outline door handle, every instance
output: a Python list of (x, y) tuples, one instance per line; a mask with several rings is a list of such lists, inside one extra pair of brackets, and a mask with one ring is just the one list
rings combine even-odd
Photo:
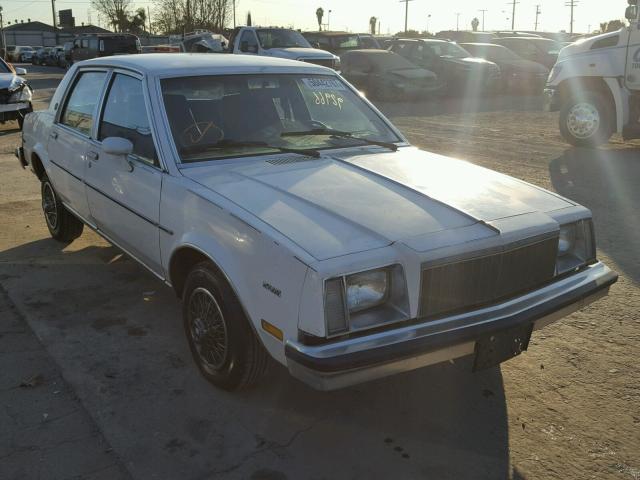
[(99, 158), (99, 154), (97, 152), (93, 151), (89, 151), (88, 153), (87, 151), (87, 157), (92, 160), (96, 162)]
[(50, 133), (50, 138), (55, 139), (59, 138), (58, 137), (58, 133), (54, 131)]

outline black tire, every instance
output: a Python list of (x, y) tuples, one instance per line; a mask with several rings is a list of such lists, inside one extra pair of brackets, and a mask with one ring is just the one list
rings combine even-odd
[(83, 230), (84, 224), (65, 208), (58, 199), (52, 184), (46, 175), (42, 175), (41, 186), (42, 206), (46, 224), (52, 237), (56, 240), (65, 243), (69, 243), (80, 236)]
[[(210, 262), (202, 262), (195, 266), (190, 272), (186, 280), (182, 298), (183, 302), (183, 321), (185, 332), (194, 360), (202, 374), (207, 380), (216, 386), (229, 391), (240, 389), (256, 383), (266, 370), (271, 359), (254, 332), (237, 298), (227, 282), (220, 277)], [(206, 318), (202, 318), (203, 309), (206, 313)]]
[[(570, 144), (581, 147), (595, 147), (608, 142), (614, 130), (613, 123), (614, 119), (612, 108), (609, 101), (601, 94), (597, 92), (586, 92), (579, 95), (572, 96), (562, 107), (560, 113), (559, 126), (562, 137)], [(578, 117), (582, 113), (582, 118)]]

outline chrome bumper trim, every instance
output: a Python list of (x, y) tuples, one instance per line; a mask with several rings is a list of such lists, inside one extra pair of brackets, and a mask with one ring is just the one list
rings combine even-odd
[(437, 320), (316, 346), (307, 346), (291, 340), (287, 341), (285, 348), (288, 369), (292, 375), (317, 389), (331, 390), (464, 356), (473, 353), (476, 339), (482, 335), (517, 324), (532, 322), (536, 330), (544, 327), (606, 295), (610, 287), (617, 279), (617, 274), (602, 263), (598, 262), (578, 272), (530, 293), (493, 306)]

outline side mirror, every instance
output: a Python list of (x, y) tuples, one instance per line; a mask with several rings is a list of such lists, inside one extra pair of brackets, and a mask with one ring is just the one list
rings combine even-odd
[(638, 7), (635, 5), (629, 5), (625, 10), (625, 18), (630, 21), (636, 20), (638, 13)]
[(127, 156), (133, 152), (133, 145), (131, 141), (127, 139), (120, 137), (106, 137), (102, 142), (102, 149), (104, 153), (113, 155), (122, 156)]
[(244, 53), (248, 52), (249, 50), (248, 42), (246, 41), (242, 41), (240, 44), (240, 51)]
[(15, 71), (16, 75), (20, 75), (24, 76), (27, 75), (27, 70), (24, 68), (15, 68)]

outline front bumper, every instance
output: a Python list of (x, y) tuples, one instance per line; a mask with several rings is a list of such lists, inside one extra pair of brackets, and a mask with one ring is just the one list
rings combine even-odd
[(544, 111), (550, 112), (559, 111), (560, 109), (560, 100), (558, 92), (555, 88), (546, 86), (543, 91), (544, 99), (544, 105), (543, 107)]
[(610, 286), (617, 281), (617, 274), (602, 263), (598, 262), (578, 272), (532, 292), (499, 304), (469, 312), (386, 331), (315, 346), (307, 346), (295, 341), (288, 340), (285, 347), (288, 369), (293, 376), (320, 390), (331, 390), (457, 358), (474, 353), (476, 340), (486, 335), (520, 325), (533, 324), (534, 330), (542, 328), (606, 295)]
[(20, 103), (0, 104), (0, 122), (4, 122), (24, 118), (24, 116), (33, 111), (31, 103), (27, 102), (18, 102)]

